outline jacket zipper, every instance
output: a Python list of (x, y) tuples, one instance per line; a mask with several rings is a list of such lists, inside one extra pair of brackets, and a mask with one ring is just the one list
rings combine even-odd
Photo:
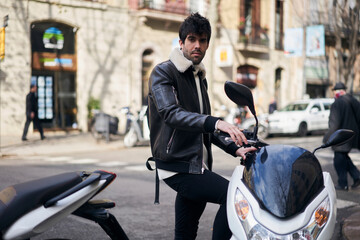
[(172, 133), (171, 137), (167, 145), (166, 152), (168, 154), (171, 147), (172, 143), (175, 133), (176, 130), (175, 129)]
[[(167, 145), (166, 152), (168, 154), (170, 150), (172, 143), (175, 133), (176, 130), (174, 128), (174, 131), (173, 131), (170, 139)], [(176, 90), (174, 86), (172, 86), (173, 93), (175, 97), (176, 103), (179, 104), (179, 102), (177, 96)]]
[(180, 104), (179, 103), (177, 95), (176, 90), (174, 86), (172, 86), (173, 92), (173, 93), (175, 96), (176, 104)]

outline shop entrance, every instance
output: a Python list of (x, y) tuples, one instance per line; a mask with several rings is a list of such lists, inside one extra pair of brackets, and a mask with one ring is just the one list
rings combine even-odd
[(38, 87), (37, 97), (38, 95), (38, 116), (41, 121), (44, 128), (51, 128), (55, 130), (58, 128), (62, 129), (77, 128), (77, 124), (76, 115), (77, 111), (76, 98), (76, 82), (74, 73), (68, 72), (42, 72), (33, 71), (32, 80), (32, 84), (36, 84)]
[(65, 24), (51, 21), (32, 22), (31, 29), (32, 61), (32, 71), (31, 84), (36, 84), (38, 88), (37, 96), (38, 98), (38, 116), (44, 128), (53, 129), (77, 129), (77, 109), (76, 86), (76, 69), (75, 38), (76, 28)]

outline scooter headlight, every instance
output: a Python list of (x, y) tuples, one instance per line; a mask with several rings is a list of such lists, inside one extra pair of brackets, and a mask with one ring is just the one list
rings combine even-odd
[(330, 202), (329, 198), (327, 196), (321, 203), (313, 213), (311, 218), (308, 224), (303, 228), (291, 233), (283, 235), (277, 234), (269, 230), (261, 225), (254, 217), (251, 210), (249, 203), (239, 189), (236, 189), (235, 199), (234, 203), (236, 211), (242, 225), (247, 235), (247, 239), (252, 240), (315, 240), (319, 235), (329, 219), (331, 209)]
[(249, 206), (248, 202), (240, 191), (239, 189), (236, 190), (235, 199), (235, 206), (236, 212), (240, 220), (245, 220), (249, 212)]

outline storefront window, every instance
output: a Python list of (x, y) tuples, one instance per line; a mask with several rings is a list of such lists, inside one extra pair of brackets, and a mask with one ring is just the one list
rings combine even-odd
[(76, 116), (77, 112), (76, 95), (76, 69), (77, 71), (75, 48), (75, 38), (76, 28), (65, 24), (51, 21), (32, 22), (31, 29), (32, 63), (32, 72), (31, 83), (37, 84), (38, 88), (38, 115), (43, 124), (44, 128), (60, 129), (73, 128), (77, 128), (77, 123)]

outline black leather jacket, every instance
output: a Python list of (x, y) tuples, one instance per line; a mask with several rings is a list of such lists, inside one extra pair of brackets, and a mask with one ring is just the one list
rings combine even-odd
[(203, 145), (207, 148), (208, 156), (208, 166), (211, 171), (212, 164), (211, 143), (214, 143), (227, 152), (236, 157), (235, 153), (238, 148), (235, 144), (223, 141), (219, 138), (214, 136), (215, 124), (218, 118), (210, 116), (210, 105), (207, 90), (207, 83), (205, 78), (200, 75), (201, 89), (203, 100), (203, 108), (204, 114), (200, 114), (200, 109), (194, 77), (191, 66), (182, 72), (176, 67), (172, 61), (168, 60), (156, 66), (151, 74), (149, 84), (148, 107), (151, 147), (153, 158), (155, 159), (157, 168), (171, 171), (198, 174), (202, 172)]

